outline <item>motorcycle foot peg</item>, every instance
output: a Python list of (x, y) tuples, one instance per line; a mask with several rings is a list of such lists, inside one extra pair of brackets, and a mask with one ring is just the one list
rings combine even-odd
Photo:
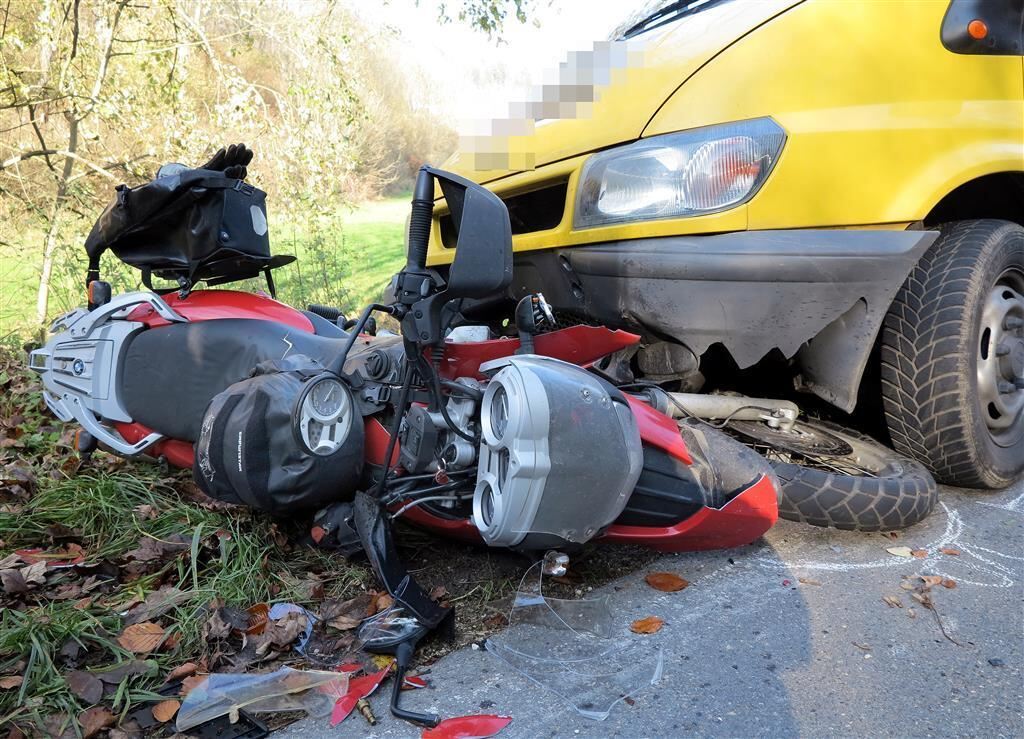
[(97, 440), (88, 432), (83, 429), (79, 429), (75, 434), (75, 448), (82, 461), (88, 461), (98, 446)]

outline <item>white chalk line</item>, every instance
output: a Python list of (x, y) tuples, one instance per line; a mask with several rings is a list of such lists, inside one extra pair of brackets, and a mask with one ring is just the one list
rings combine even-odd
[[(984, 556), (979, 552), (1007, 559), (1024, 561), (1020, 558), (965, 542), (962, 538), (965, 526), (959, 511), (939, 502), (947, 517), (944, 531), (937, 539), (920, 548), (928, 552), (927, 557), (910, 559), (888, 554), (883, 558), (867, 562), (829, 562), (808, 559), (787, 562), (777, 555), (756, 556), (752, 559), (760, 566), (770, 569), (801, 570), (812, 570), (830, 572), (846, 572), (897, 568), (909, 565), (917, 566), (917, 574), (937, 574), (964, 584), (982, 587), (1008, 588), (1013, 586), (1019, 573), (1009, 567)], [(959, 550), (960, 556), (944, 555), (939, 551), (944, 548)], [(980, 574), (984, 579), (975, 579)], [(969, 573), (966, 578), (962, 572)]]

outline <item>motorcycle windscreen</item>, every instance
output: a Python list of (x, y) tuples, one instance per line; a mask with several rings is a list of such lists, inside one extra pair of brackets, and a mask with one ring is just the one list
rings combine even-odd
[(581, 715), (596, 720), (604, 720), (617, 703), (658, 682), (662, 676), (664, 658), (662, 649), (629, 634), (626, 624), (618, 622), (606, 597), (569, 600), (545, 596), (543, 592), (543, 574), (530, 578), (538, 565), (534, 565), (523, 578), (509, 614), (509, 626), (505, 631), (487, 640), (486, 650), (512, 670), (563, 699)]

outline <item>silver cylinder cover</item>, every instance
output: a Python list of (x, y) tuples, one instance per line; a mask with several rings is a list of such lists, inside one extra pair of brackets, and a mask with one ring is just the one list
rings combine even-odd
[(488, 545), (553, 547), (563, 543), (585, 543), (620, 515), (639, 477), (644, 462), (637, 422), (623, 397), (615, 388), (575, 365), (537, 355), (521, 355), (488, 362), (480, 368), (487, 373), (497, 371), (486, 388), (481, 407), (482, 441), (473, 505), (473, 521)]

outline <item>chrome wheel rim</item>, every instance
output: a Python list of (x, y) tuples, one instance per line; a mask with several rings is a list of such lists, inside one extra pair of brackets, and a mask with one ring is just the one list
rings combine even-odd
[(1024, 435), (1024, 271), (1015, 267), (1003, 272), (987, 295), (981, 315), (981, 327), (977, 358), (977, 386), (981, 412), (993, 441), (1001, 447), (1013, 447)]

